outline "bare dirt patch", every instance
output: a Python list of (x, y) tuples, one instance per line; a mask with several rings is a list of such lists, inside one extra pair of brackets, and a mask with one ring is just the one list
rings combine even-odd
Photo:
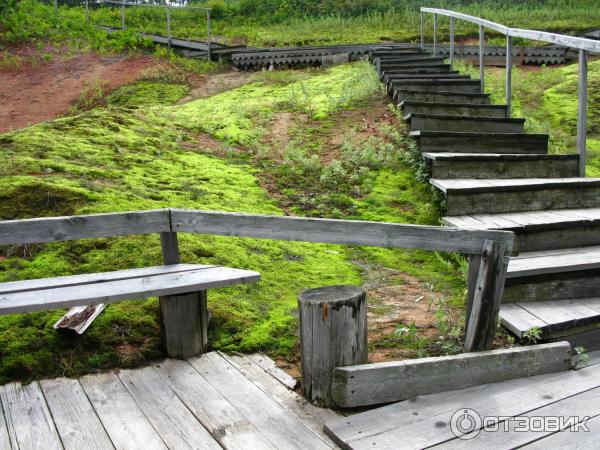
[(225, 91), (230, 90), (251, 82), (252, 77), (252, 73), (248, 72), (242, 72), (232, 71), (234, 72), (229, 72), (210, 75), (199, 76), (198, 79), (194, 81), (194, 86), (188, 95), (181, 99), (177, 104), (186, 103), (196, 99), (209, 97)]
[(31, 48), (19, 48), (9, 53), (24, 62), (15, 67), (9, 68), (0, 72), (0, 133), (25, 127), (30, 125), (59, 117), (67, 113), (70, 107), (79, 97), (84, 87), (98, 83), (110, 91), (138, 79), (143, 72), (157, 63), (150, 56), (136, 56), (118, 55), (102, 56), (91, 53), (77, 55), (70, 57), (62, 57), (54, 52), (50, 61), (36, 59)]

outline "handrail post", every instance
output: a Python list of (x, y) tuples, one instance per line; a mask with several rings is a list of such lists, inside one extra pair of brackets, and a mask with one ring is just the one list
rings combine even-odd
[(55, 14), (58, 14), (58, 0), (54, 0), (54, 8)]
[(454, 39), (455, 41), (454, 30), (455, 22), (454, 17), (450, 17), (450, 43), (449, 54), (450, 64), (451, 68), (453, 68), (454, 58)]
[(127, 29), (125, 27), (125, 4), (123, 3), (121, 3), (121, 29), (123, 30)]
[(89, 6), (89, 0), (85, 0), (85, 12), (86, 22), (90, 23)]
[(421, 49), (424, 49), (424, 13), (425, 12), (421, 11), (421, 15), (420, 20), (421, 18), (420, 25), (420, 45)]
[(433, 35), (434, 33), (433, 40), (433, 56), (437, 56), (437, 37), (438, 23), (438, 19), (437, 14), (434, 13), (433, 18), (434, 18), (434, 22), (433, 26), (434, 30)]
[(169, 6), (166, 6), (166, 19), (167, 31), (168, 43), (168, 47), (170, 50), (172, 44), (171, 25), (171, 19), (170, 10)]
[(512, 36), (508, 35), (506, 43), (507, 43), (506, 50), (506, 82), (505, 86), (506, 102), (506, 113), (508, 118), (512, 117), (511, 116), (512, 90), (512, 53), (513, 47), (512, 40)]
[(479, 27), (479, 41), (480, 39), (479, 48), (479, 55), (480, 75), (481, 93), (485, 93), (485, 85), (484, 76), (485, 78), (484, 69), (484, 61), (485, 41), (484, 28), (481, 24)]
[(577, 135), (577, 148), (579, 156), (579, 168), (578, 173), (580, 177), (585, 177), (586, 159), (587, 120), (587, 75), (588, 69), (587, 54), (588, 52), (584, 50), (579, 50), (579, 68), (578, 91), (578, 112)]
[(211, 21), (211, 10), (207, 10), (207, 34), (208, 48), (207, 52), (208, 60), (212, 62), (212, 52)]

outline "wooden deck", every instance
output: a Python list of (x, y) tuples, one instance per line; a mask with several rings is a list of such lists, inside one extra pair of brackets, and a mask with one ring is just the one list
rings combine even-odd
[(279, 372), (269, 359), (260, 355), (230, 356), (215, 352), (185, 361), (170, 359), (143, 368), (85, 376), (79, 380), (63, 378), (39, 381), (26, 385), (11, 383), (0, 387), (0, 450), (22, 449), (143, 449), (327, 449), (335, 446), (322, 432), (324, 422), (339, 416), (329, 410), (316, 408), (306, 403), (283, 383), (289, 383), (280, 372), (278, 381), (270, 372)]
[[(327, 431), (343, 449), (407, 449), (438, 448), (509, 449), (518, 447), (546, 449), (564, 448), (591, 449), (597, 448), (600, 437), (600, 352), (593, 352), (587, 366), (581, 370), (562, 372), (519, 379), (419, 397), (348, 417), (335, 419), (326, 424)], [(551, 431), (538, 430), (532, 421), (533, 432), (518, 429), (525, 417), (575, 417), (576, 422), (581, 421), (587, 416), (591, 418), (586, 422), (589, 432)], [(459, 439), (452, 431), (452, 418), (455, 411), (461, 413), (467, 407), (477, 412), (480, 417), (499, 417), (476, 434), (464, 435)], [(519, 420), (506, 420), (518, 416)], [(492, 423), (501, 425), (496, 428)]]

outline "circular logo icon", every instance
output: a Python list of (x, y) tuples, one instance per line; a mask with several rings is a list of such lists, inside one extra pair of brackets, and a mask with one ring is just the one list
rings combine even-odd
[(451, 416), (450, 427), (454, 435), (459, 438), (465, 440), (471, 440), (478, 436), (480, 432), (482, 424), (482, 420), (479, 414), (475, 410), (468, 408), (458, 410)]

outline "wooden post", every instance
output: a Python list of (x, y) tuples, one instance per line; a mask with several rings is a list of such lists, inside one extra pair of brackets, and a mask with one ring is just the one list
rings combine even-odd
[(367, 316), (366, 293), (362, 287), (343, 285), (312, 289), (302, 292), (298, 299), (300, 323), (300, 333), (302, 368), (302, 379), (305, 397), (313, 403), (328, 406), (334, 405), (331, 395), (334, 368), (367, 363), (368, 359), (367, 330)]
[[(169, 357), (182, 359), (192, 356), (199, 356), (207, 350), (208, 344), (208, 338), (207, 334), (208, 322), (207, 295), (206, 290), (192, 293), (160, 297), (161, 323), (163, 345)], [(164, 264), (180, 264), (180, 257), (178, 245), (177, 232), (161, 232), (161, 245)]]
[(434, 21), (433, 26), (434, 31), (433, 32), (433, 56), (437, 56), (437, 38), (438, 22), (438, 18), (437, 14), (434, 13), (433, 17)]
[(511, 117), (512, 91), (512, 50), (513, 52), (512, 36), (507, 36), (506, 57), (506, 82), (505, 87), (506, 103), (507, 117)]
[[(495, 334), (500, 306), (504, 288), (508, 259), (505, 255), (507, 245), (503, 242), (486, 240), (484, 244), (476, 282), (474, 286), (474, 291), (467, 322), (465, 341), (465, 351), (467, 352), (487, 350), (491, 347)], [(477, 261), (473, 258), (472, 262)]]
[(485, 41), (484, 28), (481, 24), (479, 27), (479, 59), (480, 73), (481, 93), (485, 93), (485, 84), (484, 77), (485, 79), (484, 67), (484, 63)]
[(476, 289), (477, 280), (481, 263), (481, 255), (473, 254), (469, 256), (469, 266), (467, 286), (467, 299), (466, 303), (465, 326), (466, 331), (469, 327), (469, 321)]
[(85, 0), (85, 12), (86, 22), (90, 23), (89, 6), (89, 0)]
[(425, 45), (424, 44), (424, 14), (421, 10), (420, 25), (420, 45), (421, 49), (424, 49)]
[(207, 10), (207, 34), (208, 48), (207, 52), (208, 60), (212, 62), (212, 42), (211, 21), (211, 10)]
[(121, 3), (121, 29), (124, 30), (125, 30), (125, 4), (123, 3)]
[(375, 60), (376, 70), (379, 78), (381, 79), (381, 58), (377, 57)]
[(171, 19), (170, 10), (169, 6), (166, 6), (166, 22), (168, 41), (168, 47), (171, 48), (172, 43), (171, 24)]
[(451, 70), (453, 67), (454, 60), (455, 28), (455, 21), (454, 17), (450, 17), (450, 43), (449, 54)]
[(56, 15), (58, 12), (58, 0), (54, 0), (54, 9)]
[(577, 146), (579, 157), (579, 169), (578, 173), (580, 177), (585, 177), (586, 157), (587, 122), (587, 74), (588, 68), (587, 55), (587, 51), (583, 50), (580, 50), (579, 55), (579, 68), (578, 91), (578, 112), (577, 135)]

